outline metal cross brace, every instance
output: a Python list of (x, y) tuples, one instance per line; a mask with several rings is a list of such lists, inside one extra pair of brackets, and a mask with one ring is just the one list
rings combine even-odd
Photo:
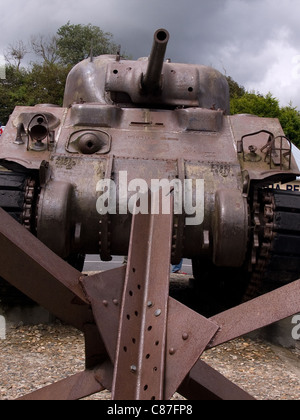
[(300, 312), (300, 280), (209, 319), (198, 314), (170, 297), (168, 293), (169, 269), (172, 234), (172, 215), (133, 215), (128, 265), (91, 276), (84, 276), (56, 255), (0, 208), (0, 275), (17, 288), (63, 321), (83, 331), (85, 337), (86, 357), (86, 370), (25, 396), (21, 399), (45, 400), (50, 399), (79, 399), (106, 389), (112, 390), (113, 399), (169, 399), (177, 391), (187, 398), (198, 399), (227, 399), (244, 400), (253, 398), (199, 359), (205, 350)]

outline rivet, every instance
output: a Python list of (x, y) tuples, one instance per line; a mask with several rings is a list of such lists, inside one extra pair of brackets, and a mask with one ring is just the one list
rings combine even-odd
[(169, 354), (172, 355), (173, 355), (177, 352), (176, 351), (174, 348), (170, 348), (169, 350)]
[(113, 304), (117, 306), (119, 302), (117, 301), (119, 300), (115, 299), (113, 300)]
[(189, 336), (187, 333), (185, 333), (182, 335), (182, 339), (185, 341), (188, 340)]
[(103, 300), (103, 304), (106, 308), (108, 305), (108, 301), (107, 300)]
[(154, 317), (159, 317), (161, 314), (162, 312), (159, 308), (158, 310), (156, 310), (154, 315), (156, 316)]
[(150, 301), (148, 301), (147, 306), (149, 308), (153, 307), (153, 303)]
[(130, 371), (133, 373), (136, 373), (137, 371), (137, 366), (133, 365), (130, 367)]

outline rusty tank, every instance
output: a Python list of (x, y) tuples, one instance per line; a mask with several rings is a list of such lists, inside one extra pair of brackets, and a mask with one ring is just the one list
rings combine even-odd
[(135, 61), (123, 59), (119, 54), (90, 57), (75, 66), (67, 78), (63, 107), (42, 103), (32, 107), (17, 106), (12, 114), (0, 139), (0, 164), (4, 169), (0, 175), (0, 206), (60, 257), (81, 268), (85, 254), (99, 254), (103, 261), (110, 261), (113, 255), (127, 255), (128, 251), (132, 212), (142, 210), (142, 194), (154, 184), (169, 182), (170, 192), (177, 198), (174, 218), (172, 246), (172, 264), (178, 263), (182, 258), (192, 259), (195, 279), (205, 288), (207, 300), (214, 300), (218, 289), (221, 300), (246, 299), (297, 279), (300, 273), (300, 198), (296, 193), (273, 190), (269, 185), (294, 181), (300, 174), (292, 153), (292, 144), (285, 136), (278, 119), (261, 118), (251, 115), (230, 115), (229, 87), (225, 76), (212, 68), (200, 65), (174, 63), (165, 57), (170, 34), (164, 29), (159, 29), (154, 35), (153, 47), (149, 57)]

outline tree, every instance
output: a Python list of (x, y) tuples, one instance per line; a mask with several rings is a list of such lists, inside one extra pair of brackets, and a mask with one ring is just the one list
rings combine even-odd
[(91, 53), (95, 56), (103, 54), (112, 54), (117, 52), (117, 46), (112, 41), (112, 33), (104, 32), (98, 27), (90, 24), (86, 25), (76, 24), (78, 25), (71, 25), (69, 21), (67, 24), (60, 27), (55, 35), (47, 37), (41, 34), (32, 36), (31, 39), (31, 47), (33, 51), (38, 57), (42, 59), (44, 63), (49, 64), (59, 63), (68, 66), (73, 66), (82, 60), (88, 57)]
[(241, 98), (244, 94), (245, 96), (246, 91), (244, 87), (240, 85), (236, 82), (229, 76), (226, 77), (229, 87), (230, 93), (230, 97), (231, 99), (236, 98)]
[(57, 43), (57, 36), (54, 35), (50, 37), (46, 38), (43, 35), (39, 34), (41, 35), (36, 35), (31, 37), (31, 44), (33, 52), (38, 56), (41, 57), (46, 64), (53, 64), (57, 62), (59, 58)]
[(29, 71), (9, 64), (6, 68), (6, 78), (0, 80), (0, 119), (1, 123), (5, 125), (8, 120), (10, 115), (14, 109), (18, 105), (34, 105), (34, 104), (28, 95), (28, 81)]
[(20, 105), (25, 106), (32, 106), (41, 103), (54, 104), (62, 107), (65, 84), (69, 69), (68, 67), (53, 63), (51, 64), (44, 63), (42, 64), (34, 63), (30, 69), (20, 68), (10, 65), (6, 66), (6, 79), (0, 79), (0, 120), (2, 124), (6, 124), (10, 115), (16, 106)]
[(248, 92), (244, 90), (244, 95), (238, 84), (231, 79), (230, 89), (231, 97), (230, 105), (231, 107), (231, 114), (252, 114), (260, 117), (271, 118), (278, 118), (285, 134), (296, 146), (300, 147), (300, 114), (298, 110), (290, 104), (288, 107), (280, 107), (278, 100), (269, 93), (265, 96), (254, 92)]
[(284, 131), (286, 136), (298, 147), (300, 147), (300, 114), (298, 110), (290, 104), (289, 106), (281, 108), (280, 116), (279, 119)]
[(31, 71), (28, 76), (28, 88), (27, 86), (28, 99), (36, 104), (43, 103), (52, 104), (62, 106), (65, 84), (70, 68), (57, 63), (48, 63), (44, 62), (43, 64), (33, 64)]
[(246, 92), (243, 96), (239, 97), (235, 97), (231, 99), (231, 114), (252, 114), (260, 117), (279, 118), (280, 114), (280, 110), (279, 101), (275, 98), (269, 93), (265, 96), (258, 94)]
[(71, 25), (69, 21), (67, 24), (59, 28), (57, 32), (57, 40), (58, 54), (63, 65), (74, 65), (86, 58), (92, 53), (95, 57), (102, 54), (112, 54), (117, 52), (117, 46), (112, 41), (112, 33), (104, 32), (98, 27), (90, 24), (86, 25), (76, 24), (78, 25)]
[(20, 66), (23, 59), (28, 52), (29, 52), (26, 46), (22, 40), (21, 40), (16, 43), (12, 45), (11, 43), (8, 48), (8, 49), (5, 54), (4, 53), (5, 58), (10, 65), (15, 65), (18, 71), (20, 68)]

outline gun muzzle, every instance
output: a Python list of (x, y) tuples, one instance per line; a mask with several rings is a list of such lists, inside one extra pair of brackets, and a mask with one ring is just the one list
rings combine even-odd
[(160, 29), (155, 32), (154, 36), (154, 40), (150, 56), (149, 55), (148, 65), (146, 73), (142, 78), (142, 91), (147, 94), (152, 94), (150, 93), (158, 94), (162, 89), (162, 71), (165, 54), (167, 46), (169, 39), (169, 32), (164, 29)]

